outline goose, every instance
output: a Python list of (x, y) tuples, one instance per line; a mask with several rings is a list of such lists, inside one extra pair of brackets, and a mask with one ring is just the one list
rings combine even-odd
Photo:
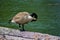
[(9, 20), (9, 22), (16, 23), (20, 26), (18, 27), (21, 28), (20, 31), (25, 31), (24, 26), (26, 24), (30, 22), (37, 21), (37, 17), (38, 17), (36, 13), (29, 14), (31, 13), (28, 12), (20, 12), (16, 14), (13, 18)]

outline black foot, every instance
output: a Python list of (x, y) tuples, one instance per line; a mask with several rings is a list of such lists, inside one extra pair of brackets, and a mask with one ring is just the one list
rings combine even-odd
[(21, 29), (20, 29), (20, 31), (26, 31)]

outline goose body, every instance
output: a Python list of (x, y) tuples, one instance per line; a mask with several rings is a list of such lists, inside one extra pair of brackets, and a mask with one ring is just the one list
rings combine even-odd
[[(12, 23), (16, 23), (19, 24), (19, 28), (21, 24), (23, 28), (22, 29), (24, 32), (24, 24), (26, 24), (32, 21), (35, 21), (36, 19), (37, 18), (33, 17), (33, 14), (29, 14), (28, 12), (20, 12), (18, 13), (13, 17), (11, 21)], [(37, 15), (36, 14), (36, 16), (37, 16)]]
[(27, 12), (20, 12), (14, 16), (11, 22), (14, 22), (20, 24), (25, 24), (29, 22), (34, 19), (36, 18), (31, 17), (29, 13)]

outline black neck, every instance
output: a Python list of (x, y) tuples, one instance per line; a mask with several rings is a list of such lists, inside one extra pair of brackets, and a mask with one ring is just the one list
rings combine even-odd
[(31, 16), (35, 18), (37, 19), (32, 21), (35, 21), (37, 20), (38, 17), (36, 13), (32, 13)]

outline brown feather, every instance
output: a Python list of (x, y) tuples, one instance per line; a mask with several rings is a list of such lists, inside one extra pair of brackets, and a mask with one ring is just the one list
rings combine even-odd
[(27, 12), (20, 12), (14, 16), (12, 20), (14, 20), (16, 23), (21, 24), (25, 24), (32, 20), (33, 18), (32, 19), (28, 19), (28, 15), (29, 16), (31, 15)]

